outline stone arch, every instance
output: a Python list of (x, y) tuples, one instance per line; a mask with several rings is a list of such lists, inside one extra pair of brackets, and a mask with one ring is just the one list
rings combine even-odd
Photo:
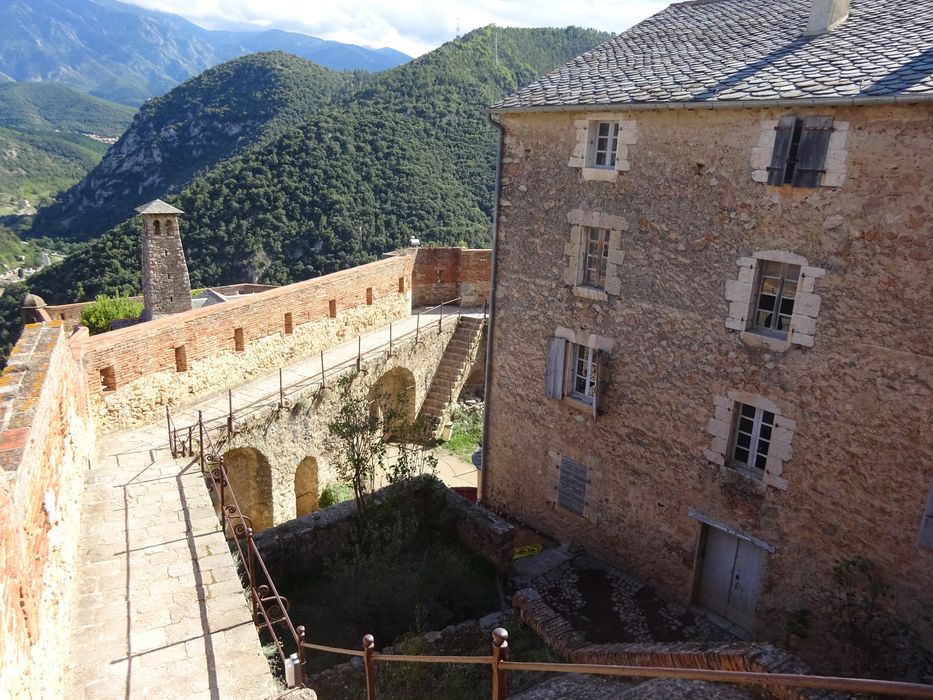
[(319, 476), (317, 460), (313, 457), (306, 457), (297, 466), (294, 479), (296, 506), (296, 517), (308, 514), (317, 510), (319, 506), (318, 499)]
[(251, 447), (240, 447), (225, 452), (223, 458), (229, 481), (229, 489), (232, 489), (242, 512), (250, 518), (254, 532), (259, 532), (273, 526), (272, 472), (268, 459), (259, 451)]
[(398, 429), (403, 425), (413, 425), (416, 418), (415, 404), (416, 400), (415, 394), (416, 384), (413, 373), (405, 367), (396, 367), (384, 373), (372, 387), (369, 393), (369, 398), (374, 415), (380, 415), (391, 414), (395, 419), (395, 427), (391, 423), (387, 425), (386, 440), (398, 439)]

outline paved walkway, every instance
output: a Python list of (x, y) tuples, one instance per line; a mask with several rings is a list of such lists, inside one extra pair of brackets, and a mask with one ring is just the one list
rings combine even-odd
[[(70, 654), (66, 664), (66, 698), (269, 698), (280, 692), (263, 655), (233, 558), (222, 534), (209, 493), (194, 459), (173, 459), (167, 449), (167, 433), (161, 414), (151, 426), (108, 436), (99, 441), (97, 458), (85, 477)], [(234, 408), (265, 399), (278, 392), (279, 378), (276, 372), (243, 385), (234, 391)], [(227, 392), (220, 392), (175, 417), (176, 426), (195, 421), (200, 408), (206, 419), (227, 416)], [(443, 461), (442, 474), (449, 483), (475, 485), (475, 474), (453, 457)], [(337, 367), (357, 356), (357, 339), (324, 353), (325, 368)], [(320, 371), (320, 357), (288, 367), (283, 373), (286, 385)], [(363, 353), (389, 341), (387, 326), (362, 336)], [(415, 316), (391, 324), (395, 338), (415, 328)]]

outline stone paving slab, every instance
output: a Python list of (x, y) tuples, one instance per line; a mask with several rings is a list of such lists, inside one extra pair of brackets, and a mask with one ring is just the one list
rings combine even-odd
[(174, 460), (167, 451), (165, 430), (151, 428), (112, 436), (99, 444), (97, 458), (86, 475), (82, 506), (81, 538), (69, 656), (66, 666), (66, 698), (267, 698), (279, 692), (260, 646), (232, 555), (222, 534), (203, 478), (192, 460)]
[[(151, 426), (108, 436), (99, 441), (96, 460), (85, 476), (70, 651), (66, 666), (66, 698), (269, 698), (281, 692), (264, 657), (238, 574), (205, 484), (194, 459), (172, 459), (167, 447), (168, 433), (161, 414)], [(193, 424), (200, 408), (206, 420), (226, 417), (228, 408), (226, 390), (202, 399), (173, 417), (176, 426)], [(277, 371), (238, 387), (234, 392), (234, 409), (277, 392), (280, 384)], [(454, 485), (475, 485), (476, 473), (453, 459), (442, 463), (443, 475)], [(329, 370), (357, 357), (357, 339), (324, 352), (325, 367)], [(294, 364), (282, 371), (287, 383), (320, 372), (319, 357)], [(362, 336), (363, 353), (388, 342), (390, 330), (387, 326)], [(418, 319), (413, 316), (393, 323), (391, 334), (396, 338), (415, 329)], [(422, 327), (429, 331), (437, 316), (422, 317)]]

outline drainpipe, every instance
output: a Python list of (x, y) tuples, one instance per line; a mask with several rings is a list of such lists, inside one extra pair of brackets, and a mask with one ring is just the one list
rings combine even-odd
[(492, 224), (492, 249), (490, 294), (488, 311), (487, 342), (484, 376), (484, 399), (483, 440), (481, 454), (481, 469), (478, 501), (482, 503), (485, 499), (490, 464), (489, 459), (490, 411), (492, 396), (491, 385), (496, 303), (497, 263), (499, 204), (501, 189), (501, 167), (504, 139), (504, 128), (492, 115), (487, 113), (488, 120), (498, 131), (499, 137), (497, 145), (493, 219)]

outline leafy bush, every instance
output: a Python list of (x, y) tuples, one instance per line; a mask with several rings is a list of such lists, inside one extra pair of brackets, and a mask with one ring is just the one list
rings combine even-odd
[(106, 295), (98, 295), (94, 301), (83, 308), (81, 318), (81, 323), (89, 328), (91, 335), (107, 331), (112, 321), (138, 318), (144, 309), (142, 303), (132, 300), (127, 297), (110, 297)]
[(451, 415), (453, 426), (451, 437), (443, 446), (444, 450), (469, 460), (473, 453), (482, 442), (483, 428), (483, 417), (482, 404), (476, 410), (458, 407), (454, 408)]
[(319, 501), (320, 508), (325, 508), (347, 500), (353, 497), (353, 493), (352, 489), (348, 484), (336, 483), (331, 483), (326, 486), (322, 492)]

